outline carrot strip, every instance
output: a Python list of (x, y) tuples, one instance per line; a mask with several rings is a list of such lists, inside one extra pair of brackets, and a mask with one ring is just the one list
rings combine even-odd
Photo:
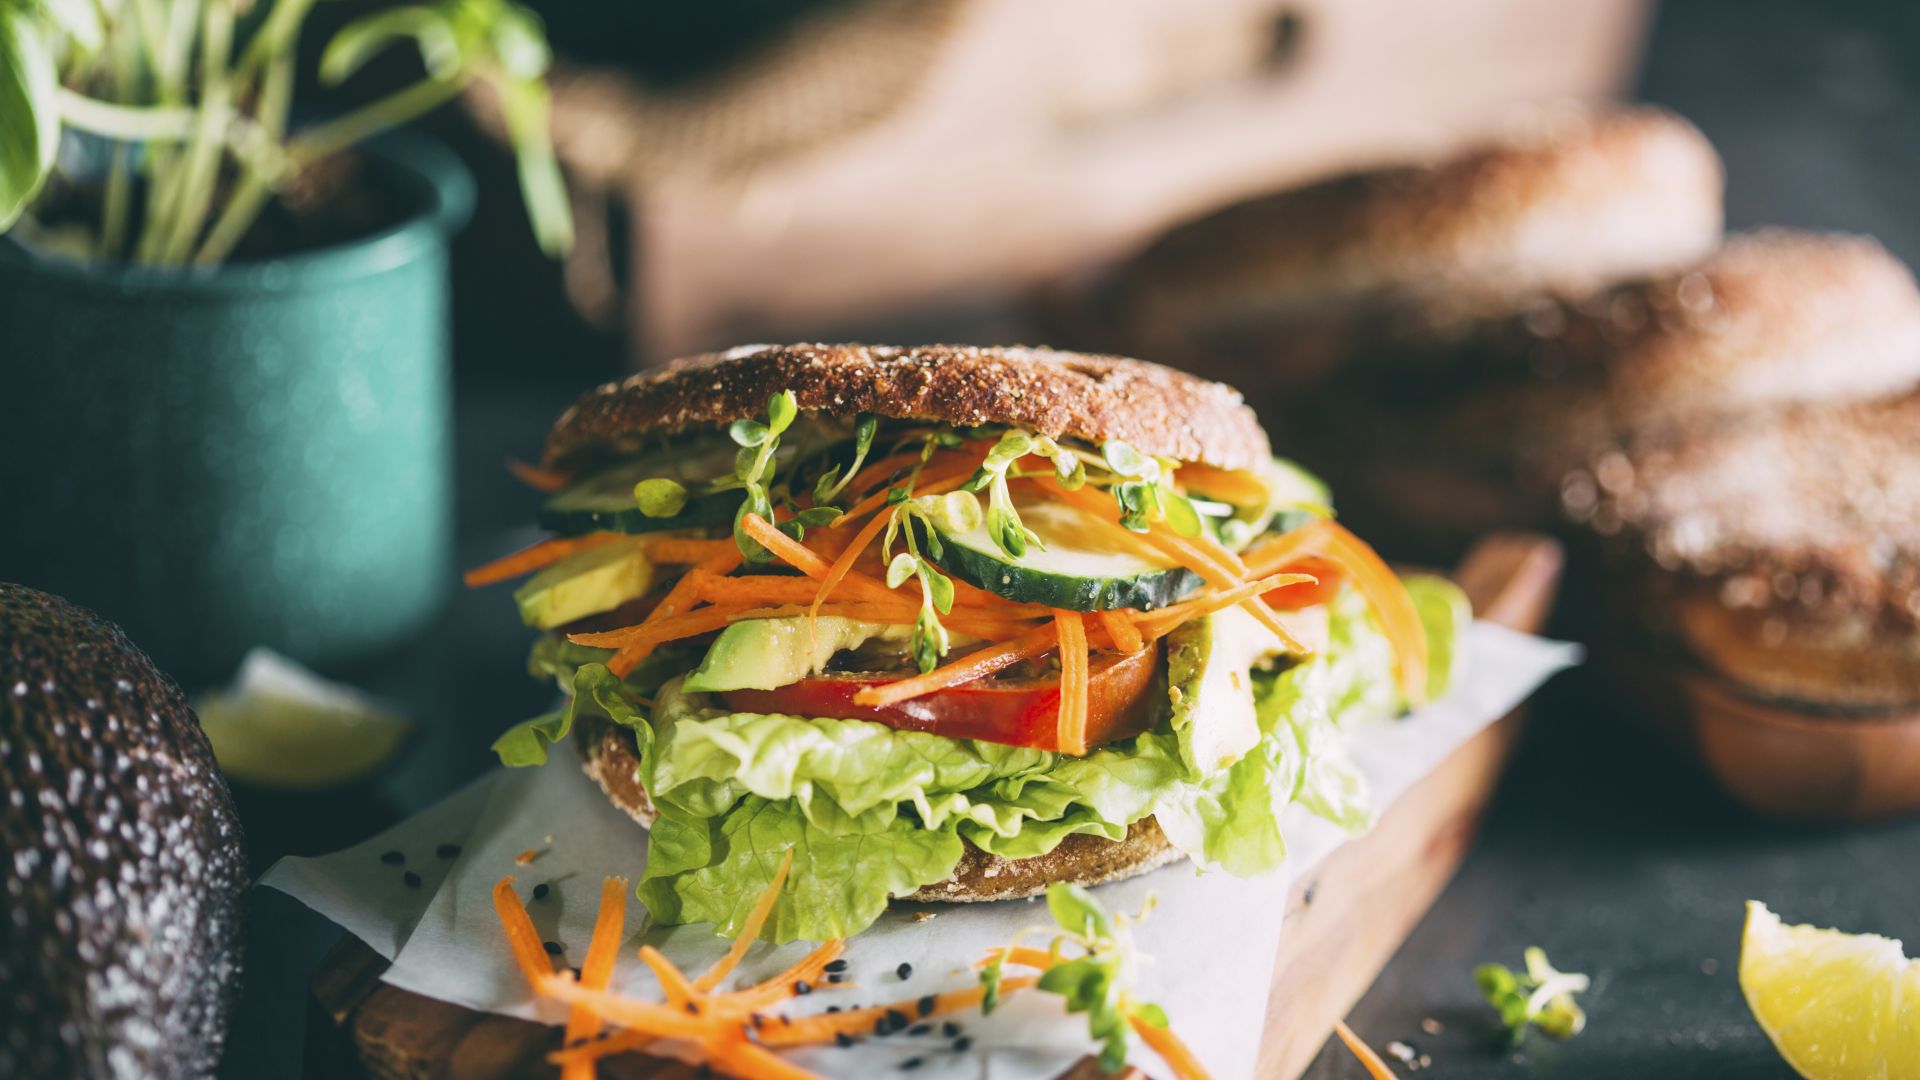
[(1228, 470), (1192, 463), (1180, 465), (1175, 474), (1175, 480), (1186, 491), (1200, 493), (1207, 497), (1239, 506), (1263, 506), (1272, 497), (1268, 485), (1253, 473), (1240, 470)]
[(505, 465), (508, 472), (516, 479), (530, 488), (545, 493), (554, 493), (564, 488), (570, 483), (572, 478), (570, 474), (544, 468), (511, 457), (507, 457)]
[(1210, 1075), (1189, 1047), (1168, 1027), (1154, 1027), (1136, 1014), (1129, 1017), (1130, 1024), (1143, 1041), (1157, 1052), (1173, 1071), (1178, 1080), (1210, 1080)]
[(809, 611), (810, 635), (817, 621), (820, 607), (846, 576), (860, 556), (887, 525), (893, 516), (889, 513), (876, 513), (853, 537), (851, 541), (829, 568), (827, 572), (821, 579)]
[[(822, 580), (831, 570), (829, 564), (814, 552), (786, 535), (757, 515), (748, 513), (741, 520), (741, 526), (748, 534), (777, 557), (814, 580)], [(884, 583), (861, 574), (850, 572), (843, 579), (858, 591), (876, 599), (899, 600), (901, 595), (887, 588)]]
[(549, 1054), (547, 1059), (550, 1063), (561, 1066), (563, 1070), (584, 1063), (588, 1065), (603, 1058), (643, 1049), (655, 1041), (658, 1037), (646, 1031), (625, 1029), (580, 1046), (565, 1047)]
[[(726, 1001), (730, 1006), (752, 1010), (773, 1005), (794, 995), (794, 984), (803, 981), (817, 985), (826, 973), (827, 965), (840, 957), (844, 951), (844, 941), (837, 939), (824, 944), (778, 975), (752, 987), (727, 994)], [(815, 989), (825, 989), (830, 986), (851, 987), (851, 984), (819, 984)]]
[(718, 1026), (714, 1020), (703, 1015), (687, 1013), (683, 1008), (635, 1000), (610, 991), (590, 989), (577, 984), (569, 974), (549, 974), (539, 979), (538, 988), (541, 993), (570, 1005), (584, 1005), (608, 1021), (621, 1026), (636, 1029), (657, 1037), (703, 1040), (712, 1036)]
[(1013, 963), (1045, 970), (1055, 965), (1059, 958), (1049, 951), (1027, 946), (1009, 946), (991, 950), (973, 965), (976, 969), (983, 968), (995, 962)]
[(741, 603), (703, 608), (678, 615), (609, 631), (575, 633), (567, 636), (573, 643), (605, 648), (620, 648), (640, 642), (673, 640), (721, 629), (727, 624), (729, 615), (745, 608)]
[(699, 539), (684, 537), (659, 537), (647, 541), (645, 549), (648, 559), (655, 564), (668, 565), (690, 565), (703, 563), (729, 551), (738, 556), (738, 546), (730, 539)]
[(704, 999), (705, 995), (701, 994), (678, 968), (654, 947), (650, 945), (643, 945), (638, 952), (639, 957), (654, 973), (661, 984), (667, 1004), (684, 1008), (689, 1002)]
[[(983, 454), (963, 471), (932, 478), (924, 478), (915, 484), (913, 490), (913, 496), (941, 494), (960, 488), (977, 470), (979, 462), (985, 458)], [(857, 503), (829, 524), (829, 528), (836, 528), (851, 520), (857, 520), (875, 512), (886, 505), (890, 493), (890, 489), (880, 491)]]
[(553, 537), (466, 572), (463, 579), (466, 587), (475, 588), (496, 583), (536, 571), (578, 552), (626, 538), (624, 534), (609, 532), (595, 532), (576, 537)]
[(1099, 620), (1117, 649), (1128, 654), (1138, 653), (1145, 646), (1145, 642), (1139, 629), (1130, 615), (1120, 610), (1103, 610), (1097, 613)]
[(900, 471), (911, 467), (919, 461), (920, 452), (916, 450), (899, 453), (867, 464), (851, 478), (842, 491), (858, 495), (864, 495), (870, 492), (876, 485)]
[(772, 911), (791, 870), (794, 858), (794, 851), (790, 848), (783, 856), (768, 886), (757, 900), (741, 930), (726, 954), (693, 982), (694, 988), (702, 991), (710, 990), (731, 973), (760, 934)]
[[(931, 1009), (921, 1011), (922, 998), (799, 1018), (788, 1024), (768, 1027), (760, 1033), (761, 1043), (771, 1046), (816, 1045), (833, 1042), (837, 1034), (856, 1036), (868, 1034), (890, 1011), (904, 1013), (919, 1019), (946, 1014), (978, 1006), (984, 997), (984, 987), (976, 985), (969, 988), (932, 995)], [(1000, 987), (1002, 994), (1028, 988), (1038, 981), (1036, 977), (1024, 976), (1002, 980)]]
[(1029, 631), (1021, 636), (998, 645), (986, 647), (927, 673), (882, 685), (863, 688), (854, 695), (854, 703), (866, 707), (884, 707), (948, 687), (977, 680), (1021, 661), (1042, 655), (1054, 648), (1059, 639), (1057, 624), (1047, 624)]
[(1427, 683), (1428, 645), (1419, 614), (1400, 579), (1369, 545), (1332, 520), (1319, 520), (1292, 531), (1249, 552), (1249, 560), (1256, 572), (1288, 565), (1308, 555), (1322, 555), (1349, 571), (1357, 588), (1373, 610), (1394, 647), (1397, 676), (1404, 696), (1414, 705), (1425, 701)]
[(1063, 754), (1084, 754), (1088, 701), (1088, 651), (1083, 618), (1079, 612), (1062, 610), (1055, 613), (1055, 624), (1058, 635), (1061, 669), (1060, 686), (1061, 690), (1057, 736), (1057, 745)]
[(553, 967), (527, 911), (514, 888), (515, 877), (509, 875), (497, 882), (491, 894), (497, 915), (505, 929), (515, 961), (534, 988), (539, 991), (543, 980), (553, 977)]
[(1375, 1080), (1398, 1080), (1388, 1066), (1343, 1020), (1335, 1019), (1334, 1024), (1334, 1031)]
[[(609, 876), (603, 879), (598, 911), (581, 972), (581, 985), (594, 989), (605, 989), (610, 981), (624, 925), (627, 879)], [(568, 1044), (597, 1035), (602, 1027), (601, 1018), (589, 1008), (575, 1005), (570, 1011), (563, 1037)], [(590, 1063), (563, 1067), (562, 1080), (592, 1080), (593, 1070)]]
[(1255, 580), (1176, 604), (1143, 616), (1139, 621), (1141, 631), (1157, 638), (1187, 621), (1236, 605), (1242, 605), (1250, 597), (1257, 597), (1274, 588), (1317, 581), (1312, 575), (1283, 573)]

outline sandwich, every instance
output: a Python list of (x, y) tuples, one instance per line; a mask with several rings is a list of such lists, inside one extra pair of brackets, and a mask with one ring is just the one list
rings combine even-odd
[(1264, 873), (1286, 857), (1280, 816), (1293, 805), (1355, 829), (1369, 821), (1364, 781), (1342, 749), (1344, 726), (1395, 715), (1445, 691), (1469, 614), (1459, 591), (1434, 577), (1399, 577), (1333, 519), (1328, 492), (1308, 471), (1272, 457), (1266, 434), (1235, 390), (1139, 360), (1021, 348), (754, 346), (680, 362), (588, 393), (559, 418), (529, 479), (551, 490), (538, 519), (553, 537), (468, 574), (475, 586), (530, 574), (513, 595), (536, 639), (529, 667), (561, 688), (560, 708), (510, 728), (494, 746), (506, 765), (544, 764), (552, 743), (572, 738), (587, 771), (615, 804), (649, 828), (639, 895), (657, 921), (737, 932), (791, 850), (792, 868), (764, 934), (776, 940), (841, 938), (866, 928), (894, 901), (984, 901), (1037, 895), (1054, 882), (1089, 884), (1129, 877), (1181, 858), (1242, 876)]

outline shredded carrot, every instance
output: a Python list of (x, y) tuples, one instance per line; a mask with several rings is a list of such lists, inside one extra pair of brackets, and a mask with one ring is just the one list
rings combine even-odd
[(677, 967), (654, 947), (650, 945), (642, 945), (638, 952), (639, 957), (654, 973), (660, 982), (668, 1004), (683, 1007), (688, 1003), (704, 997)]
[(694, 981), (692, 986), (701, 991), (710, 990), (731, 973), (760, 934), (790, 873), (794, 858), (794, 851), (790, 848), (784, 854), (768, 886), (757, 900), (727, 953)]
[[(837, 939), (824, 944), (780, 974), (753, 987), (729, 993), (727, 1000), (735, 1008), (756, 1009), (766, 1007), (795, 995), (795, 983), (806, 982), (812, 987), (819, 982), (826, 973), (827, 965), (838, 959), (844, 951), (844, 941)], [(828, 983), (814, 987), (821, 990), (830, 987), (853, 988), (851, 983)]]
[(1097, 613), (1099, 620), (1116, 648), (1120, 651), (1129, 654), (1137, 653), (1145, 647), (1145, 642), (1139, 629), (1134, 620), (1125, 610), (1102, 610)]
[(744, 560), (736, 546), (728, 542), (726, 550), (718, 552), (699, 563), (680, 579), (648, 616), (646, 622), (658, 621), (680, 613), (694, 605), (698, 599), (694, 591), (701, 579), (692, 577), (697, 572), (713, 576), (730, 574)]
[[(941, 494), (960, 488), (977, 470), (979, 462), (985, 458), (982, 453), (964, 470), (933, 477), (924, 477), (913, 486), (914, 497), (926, 495)], [(857, 503), (830, 524), (829, 528), (836, 528), (849, 521), (860, 519), (885, 507), (891, 493), (890, 489), (877, 492)]]
[(866, 465), (850, 479), (842, 491), (857, 496), (862, 496), (872, 491), (874, 487), (895, 474), (912, 466), (919, 461), (920, 452), (916, 450), (895, 454)]
[(1250, 597), (1257, 597), (1274, 588), (1314, 582), (1315, 578), (1308, 574), (1282, 573), (1246, 582), (1229, 589), (1220, 590), (1143, 615), (1139, 621), (1141, 631), (1158, 637), (1191, 620), (1232, 606), (1241, 605)]
[(566, 487), (572, 479), (570, 474), (544, 468), (510, 457), (506, 459), (506, 468), (513, 477), (530, 488), (545, 493), (554, 493)]
[(1180, 465), (1175, 474), (1175, 481), (1186, 491), (1199, 493), (1207, 497), (1240, 506), (1252, 506), (1265, 505), (1272, 495), (1267, 484), (1254, 473), (1240, 470), (1227, 470), (1194, 463)]
[(1398, 1080), (1383, 1060), (1342, 1020), (1336, 1019), (1334, 1023), (1334, 1031), (1375, 1080)]
[(854, 703), (866, 707), (884, 707), (949, 687), (971, 682), (1018, 663), (1044, 654), (1055, 647), (1059, 639), (1056, 624), (1047, 624), (1034, 629), (1013, 640), (984, 648), (927, 673), (894, 682), (863, 688), (854, 695)]
[[(581, 984), (591, 989), (604, 989), (609, 984), (624, 925), (626, 891), (628, 883), (624, 877), (604, 877), (595, 922), (581, 972)], [(603, 1026), (600, 1017), (587, 1007), (575, 1006), (570, 1011), (565, 1030), (565, 1042), (571, 1043), (597, 1035)], [(590, 1062), (563, 1067), (562, 1080), (592, 1080), (594, 1070)]]
[(640, 1030), (657, 1037), (701, 1040), (715, 1034), (716, 1020), (701, 1014), (688, 1013), (683, 1008), (636, 1000), (607, 990), (596, 990), (581, 986), (567, 973), (544, 975), (536, 984), (540, 992), (565, 1004), (586, 1006), (607, 1021), (621, 1026)]
[(730, 605), (718, 605), (610, 631), (576, 633), (568, 635), (568, 639), (577, 644), (606, 648), (623, 648), (636, 643), (669, 641), (722, 629), (728, 622), (730, 614), (746, 609), (743, 602)]
[(1049, 951), (1028, 946), (1010, 946), (993, 949), (974, 964), (975, 969), (983, 968), (995, 962), (1011, 963), (1046, 970), (1058, 963), (1059, 958)]
[[(932, 995), (933, 1000), (915, 999), (797, 1018), (790, 1023), (769, 1027), (760, 1033), (762, 1042), (770, 1046), (817, 1045), (833, 1042), (837, 1033), (856, 1037), (872, 1033), (876, 1025), (891, 1012), (900, 1012), (920, 1020), (978, 1006), (984, 997), (984, 987), (976, 985), (968, 988)], [(1002, 994), (1028, 988), (1038, 980), (1034, 977), (1021, 976), (1002, 980), (1000, 987)]]
[(1130, 1024), (1143, 1041), (1157, 1052), (1180, 1080), (1210, 1080), (1210, 1075), (1189, 1047), (1168, 1027), (1154, 1027), (1135, 1013), (1129, 1017)]
[(466, 572), (463, 581), (468, 588), (475, 588), (493, 584), (536, 571), (576, 553), (627, 538), (624, 534), (612, 532), (594, 532), (575, 537), (553, 537)]
[(1085, 754), (1088, 704), (1088, 650), (1083, 617), (1079, 612), (1062, 610), (1054, 614), (1060, 653), (1060, 708), (1056, 741), (1060, 752), (1070, 754)]
[[(786, 535), (757, 515), (748, 513), (741, 520), (741, 527), (755, 540), (779, 558), (814, 580), (823, 580), (831, 570), (829, 564), (814, 552)], [(902, 598), (882, 582), (850, 571), (843, 578), (848, 585), (873, 599), (896, 600)]]
[(1249, 561), (1256, 573), (1291, 564), (1308, 555), (1322, 555), (1346, 570), (1378, 619), (1395, 650), (1396, 673), (1404, 696), (1414, 705), (1425, 701), (1427, 683), (1428, 645), (1419, 614), (1400, 579), (1373, 549), (1336, 522), (1320, 519), (1249, 551)]
[(492, 895), (496, 913), (506, 931), (511, 950), (516, 962), (530, 983), (538, 990), (543, 980), (553, 977), (553, 963), (546, 953), (540, 938), (523, 903), (512, 886), (517, 879), (509, 875), (496, 883)]
[(715, 1063), (726, 1073), (749, 1080), (823, 1080), (819, 1075), (788, 1062), (749, 1041), (744, 1033), (713, 1048)]
[(821, 579), (809, 611), (809, 632), (811, 636), (818, 617), (820, 607), (846, 576), (860, 556), (887, 525), (891, 518), (889, 513), (876, 513), (853, 537), (848, 545), (835, 560)]
[(730, 552), (738, 556), (738, 548), (732, 539), (698, 539), (678, 536), (653, 538), (647, 541), (645, 547), (646, 555), (652, 563), (664, 565), (688, 565), (704, 563), (719, 555)]

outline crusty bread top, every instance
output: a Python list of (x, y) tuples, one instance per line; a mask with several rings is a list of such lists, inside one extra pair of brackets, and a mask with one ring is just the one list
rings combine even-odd
[(1023, 347), (893, 346), (800, 344), (748, 346), (680, 361), (588, 392), (561, 416), (549, 436), (544, 459), (549, 467), (570, 468), (636, 449), (648, 433), (710, 427), (764, 414), (768, 397), (785, 389), (794, 392), (801, 410), (846, 417), (865, 412), (891, 418), (928, 420), (960, 426), (1004, 423), (1052, 436), (1073, 436), (1097, 443), (1117, 438), (1145, 453), (1226, 468), (1254, 468), (1270, 457), (1267, 436), (1237, 390), (1145, 361)]
[(1516, 119), (1504, 137), (1435, 163), (1362, 172), (1234, 205), (1169, 233), (1136, 260), (1121, 285), (1143, 326), (1259, 318), (1323, 319), (1331, 309), (1386, 303), (1419, 309), (1434, 323), (1505, 313), (1542, 294), (1576, 294), (1618, 279), (1685, 265), (1711, 250), (1722, 228), (1722, 171), (1717, 155), (1697, 129), (1672, 113), (1648, 108), (1594, 112), (1571, 106), (1530, 112)]
[(1867, 400), (1920, 384), (1920, 292), (1909, 269), (1870, 237), (1767, 229), (1733, 237), (1715, 255), (1689, 269), (1621, 286), (1531, 323), (1548, 326), (1560, 340), (1534, 358), (1536, 370), (1577, 383), (1596, 383), (1610, 429), (1645, 432), (1798, 404)]
[(1760, 423), (1729, 424), (1672, 438), (1649, 439), (1603, 453), (1562, 487), (1568, 513), (1601, 533), (1627, 539), (1661, 571), (1718, 581), (1724, 603), (1743, 608), (1781, 607), (1828, 619), (1846, 616), (1912, 628), (1920, 623), (1920, 392), (1876, 402), (1798, 409)]

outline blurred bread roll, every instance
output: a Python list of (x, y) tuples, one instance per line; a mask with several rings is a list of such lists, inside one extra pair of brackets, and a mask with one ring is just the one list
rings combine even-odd
[(1561, 106), (1531, 110), (1516, 117), (1499, 137), (1437, 162), (1362, 172), (1233, 205), (1172, 231), (1138, 257), (1119, 277), (1116, 310), (1135, 354), (1186, 363), (1216, 376), (1232, 375), (1258, 401), (1261, 385), (1297, 386), (1358, 351), (1442, 346), (1473, 335), (1478, 324), (1525, 310), (1545, 298), (1582, 295), (1615, 281), (1689, 264), (1712, 250), (1722, 229), (1722, 169), (1713, 147), (1691, 123), (1662, 109)]
[(1764, 423), (1736, 423), (1636, 439), (1600, 454), (1568, 478), (1567, 510), (1602, 539), (1616, 573), (1614, 603), (1663, 640), (1749, 695), (1828, 709), (1880, 708), (1920, 704), (1920, 392), (1876, 401), (1795, 409)]

